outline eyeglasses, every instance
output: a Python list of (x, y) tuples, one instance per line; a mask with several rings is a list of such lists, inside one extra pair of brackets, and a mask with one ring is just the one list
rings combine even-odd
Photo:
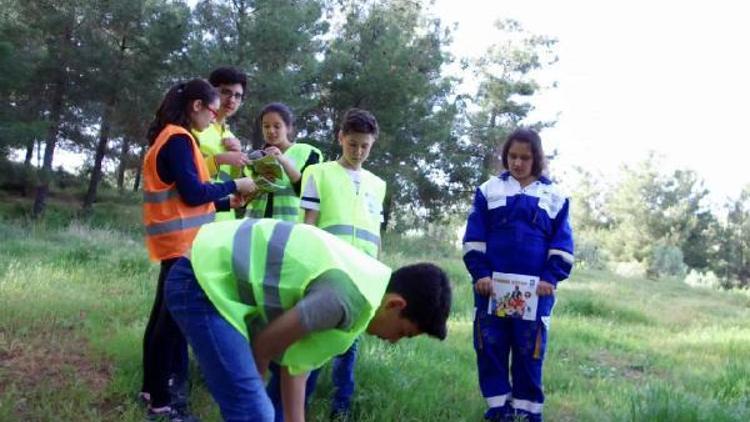
[(232, 90), (228, 89), (220, 89), (220, 94), (224, 97), (232, 98), (238, 101), (242, 101), (244, 98), (244, 93), (234, 92)]
[(212, 115), (214, 119), (218, 119), (219, 115), (217, 111), (209, 107), (205, 107)]

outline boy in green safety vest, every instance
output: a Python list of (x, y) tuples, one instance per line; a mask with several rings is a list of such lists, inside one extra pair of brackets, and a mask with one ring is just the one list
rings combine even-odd
[(209, 390), (217, 403), (225, 420), (273, 421), (275, 410), (265, 390), (263, 378), (272, 359), (281, 367), (281, 391), (284, 417), (288, 421), (304, 421), (304, 402), (307, 373), (344, 351), (364, 332), (394, 343), (402, 338), (425, 334), (441, 339), (445, 338), (452, 297), (450, 284), (446, 275), (439, 267), (428, 263), (410, 265), (392, 272), (388, 267), (333, 235), (309, 225), (269, 219), (244, 219), (203, 225), (194, 242), (190, 258), (184, 257), (175, 263), (166, 282), (166, 304), (190, 344), (200, 365)]
[[(342, 148), (342, 155), (335, 161), (310, 166), (303, 175), (303, 191), (300, 205), (304, 212), (304, 222), (327, 231), (373, 257), (377, 257), (380, 250), (380, 228), (383, 221), (383, 204), (387, 183), (370, 172), (362, 168), (379, 133), (377, 120), (369, 111), (353, 108), (345, 113), (338, 136), (338, 141)], [(358, 342), (355, 342), (347, 351), (333, 360), (332, 376), (334, 387), (331, 410), (331, 420), (345, 419), (349, 413), (355, 385), (354, 376)], [(267, 389), (278, 410), (279, 406), (277, 383), (273, 377)], [(308, 381), (308, 395), (313, 392), (319, 371), (314, 371)]]
[[(231, 67), (221, 67), (216, 69), (210, 74), (209, 81), (218, 91), (220, 95), (220, 107), (215, 117), (215, 122), (202, 131), (193, 133), (198, 141), (200, 149), (209, 170), (209, 174), (215, 182), (225, 182), (242, 176), (241, 170), (249, 161), (246, 155), (241, 150), (241, 143), (230, 130), (226, 120), (237, 112), (243, 102), (247, 83), (246, 75), (238, 69)], [(216, 213), (216, 222), (235, 218), (234, 210)]]

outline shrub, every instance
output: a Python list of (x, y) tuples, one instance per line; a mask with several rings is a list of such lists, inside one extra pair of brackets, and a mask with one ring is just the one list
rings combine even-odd
[(653, 248), (650, 258), (647, 264), (648, 274), (653, 276), (660, 277), (669, 276), (684, 277), (687, 271), (687, 267), (684, 263), (683, 253), (679, 247), (662, 243), (657, 243)]
[(605, 248), (597, 240), (584, 235), (575, 238), (575, 252), (576, 266), (581, 268), (598, 269), (605, 269), (609, 261), (609, 254)]
[(717, 288), (721, 287), (721, 283), (719, 279), (714, 272), (710, 271), (702, 272), (694, 270), (691, 270), (687, 275), (684, 280), (685, 283), (691, 286), (696, 287), (713, 288)]
[(612, 262), (609, 266), (611, 271), (621, 276), (634, 278), (637, 277), (644, 277), (647, 271), (645, 264), (635, 261), (628, 261), (626, 262)]

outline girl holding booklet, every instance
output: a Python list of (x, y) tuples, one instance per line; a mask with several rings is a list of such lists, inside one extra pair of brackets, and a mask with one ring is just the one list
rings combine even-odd
[[(529, 421), (541, 421), (544, 398), (542, 383), (542, 370), (551, 313), (555, 300), (556, 284), (569, 276), (573, 262), (573, 235), (569, 220), (569, 201), (544, 174), (546, 165), (540, 137), (534, 130), (517, 128), (507, 139), (502, 150), (502, 163), (506, 171), (488, 180), (477, 189), (464, 236), (464, 261), (474, 283), (476, 313), (474, 327), (474, 345), (476, 351), (480, 389), (489, 406), (484, 419), (492, 421), (511, 421), (517, 416)], [(489, 304), (503, 298), (497, 296), (507, 288), (512, 289), (518, 286), (536, 296), (530, 302), (536, 302), (536, 314), (492, 312), (498, 308)]]

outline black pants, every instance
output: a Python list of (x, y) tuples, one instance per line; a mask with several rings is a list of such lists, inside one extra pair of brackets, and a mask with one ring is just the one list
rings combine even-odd
[(151, 394), (151, 406), (156, 408), (173, 404), (170, 392), (170, 377), (178, 390), (186, 383), (188, 370), (188, 352), (186, 340), (173, 319), (166, 306), (164, 299), (164, 285), (168, 272), (178, 258), (162, 260), (155, 299), (146, 329), (143, 344), (143, 382), (142, 391)]

